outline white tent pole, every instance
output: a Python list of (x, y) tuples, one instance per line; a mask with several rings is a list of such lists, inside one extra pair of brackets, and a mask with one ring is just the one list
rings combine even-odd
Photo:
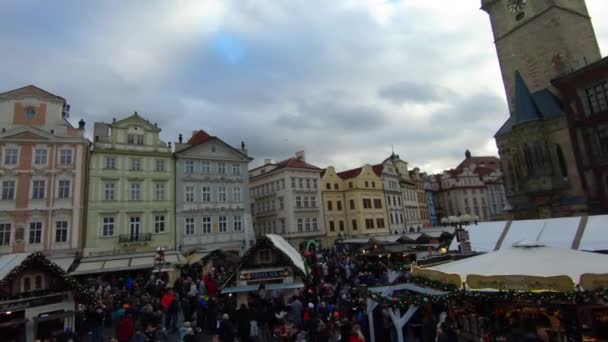
[(371, 342), (375, 342), (375, 331), (373, 315), (373, 310), (377, 307), (378, 303), (368, 298), (367, 301), (367, 307), (366, 309), (368, 317), (368, 321), (370, 332), (370, 336)]
[(402, 317), (398, 308), (395, 309), (391, 308), (388, 310), (396, 330), (397, 334), (397, 342), (404, 342), (403, 332), (402, 329), (407, 323), (418, 309), (418, 306), (411, 305)]

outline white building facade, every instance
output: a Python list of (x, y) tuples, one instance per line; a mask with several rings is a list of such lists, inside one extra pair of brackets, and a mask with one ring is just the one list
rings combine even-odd
[(254, 230), (256, 235), (267, 234), (276, 234), (281, 236), (292, 244), (296, 249), (301, 249), (306, 241), (313, 239), (317, 241), (324, 239), (326, 233), (323, 214), (323, 208), (320, 187), (320, 177), (322, 170), (316, 166), (306, 163), (304, 152), (300, 151), (293, 157), (277, 163), (266, 160), (263, 165), (249, 171), (249, 180), (251, 209), (254, 220)]
[(248, 157), (243, 143), (240, 149), (232, 147), (220, 139), (200, 130), (192, 134), (188, 142), (182, 144), (182, 137), (175, 145), (176, 171), (176, 211), (178, 244), (183, 252), (209, 252), (217, 249), (238, 252), (241, 256), (247, 245), (248, 236), (247, 231), (250, 220), (248, 176), (248, 165), (252, 158)]

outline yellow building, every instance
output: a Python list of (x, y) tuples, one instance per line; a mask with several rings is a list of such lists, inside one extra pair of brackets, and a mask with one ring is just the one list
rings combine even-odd
[(382, 165), (371, 166), (366, 164), (364, 167), (336, 173), (335, 168), (331, 166), (324, 170), (321, 180), (325, 222), (328, 240), (330, 244), (340, 238), (347, 238), (368, 237), (372, 235), (380, 235), (389, 233), (385, 197), (383, 191), (383, 184), (380, 176), (382, 172)]

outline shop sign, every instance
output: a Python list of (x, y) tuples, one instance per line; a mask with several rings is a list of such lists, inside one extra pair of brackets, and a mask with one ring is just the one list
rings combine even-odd
[(6, 303), (0, 303), (0, 312), (15, 311), (23, 310), (31, 307), (35, 307), (42, 306), (59, 303), (63, 301), (65, 295), (62, 294), (58, 295), (33, 298), (24, 300)]
[(598, 289), (604, 289), (608, 288), (608, 274), (596, 274), (586, 273), (581, 275), (580, 284), (584, 290), (592, 291)]
[(474, 289), (491, 289), (504, 290), (527, 291), (553, 291), (568, 292), (574, 290), (574, 284), (571, 278), (567, 276), (552, 276), (548, 277), (536, 276), (514, 275), (496, 276), (484, 276), (471, 274), (467, 276), (466, 281), (467, 287)]
[(458, 229), (456, 233), (457, 240), (459, 243), (460, 248), (460, 252), (463, 254), (468, 254), (472, 252), (472, 246), (471, 246), (469, 233), (467, 230), (463, 229)]
[(450, 274), (441, 272), (434, 270), (423, 268), (417, 266), (413, 266), (412, 271), (412, 276), (422, 277), (431, 280), (458, 287), (462, 287), (462, 280), (458, 274)]
[(272, 270), (257, 272), (245, 272), (241, 273), (240, 278), (242, 280), (251, 281), (255, 281), (273, 279), (277, 279), (287, 277), (289, 277), (290, 273), (288, 269), (284, 269), (282, 270)]

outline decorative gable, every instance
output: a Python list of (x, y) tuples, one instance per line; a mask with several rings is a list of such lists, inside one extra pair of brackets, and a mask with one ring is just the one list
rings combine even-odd
[(156, 132), (160, 132), (162, 130), (155, 124), (153, 124), (149, 121), (140, 116), (136, 111), (134, 114), (126, 118), (113, 123), (109, 126), (112, 128), (125, 129), (135, 126), (141, 127), (145, 130)]
[(46, 100), (47, 101), (65, 103), (65, 99), (59, 96), (53, 94), (44, 90), (33, 85), (29, 85), (24, 87), (12, 90), (4, 93), (0, 93), (0, 99), (19, 99), (23, 98), (32, 97), (42, 100)]
[(248, 161), (251, 160), (247, 155), (224, 142), (220, 138), (212, 137), (197, 145), (191, 146), (177, 153), (178, 156), (183, 157), (193, 157), (214, 159), (223, 160)]

